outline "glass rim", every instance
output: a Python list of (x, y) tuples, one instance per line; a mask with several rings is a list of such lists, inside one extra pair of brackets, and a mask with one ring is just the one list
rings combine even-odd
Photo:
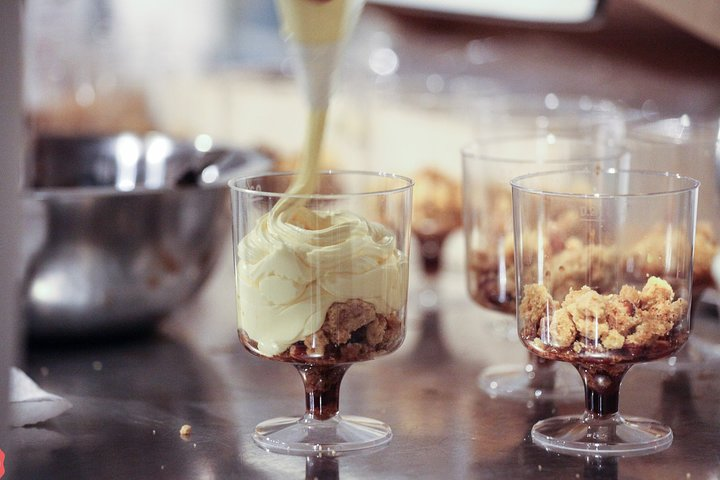
[(606, 97), (581, 94), (548, 91), (533, 93), (534, 92), (503, 93), (489, 97), (478, 98), (475, 103), (482, 105), (488, 105), (491, 109), (495, 106), (499, 106), (499, 112), (505, 110), (538, 114), (542, 112), (550, 114), (563, 113), (571, 113), (587, 119), (608, 116), (623, 120), (623, 109), (615, 102)]
[(347, 193), (326, 193), (292, 194), (285, 192), (262, 191), (239, 186), (239, 182), (255, 179), (268, 178), (291, 177), (301, 174), (297, 171), (269, 172), (237, 177), (230, 179), (227, 184), (231, 191), (256, 196), (274, 198), (320, 199), (337, 199), (379, 195), (384, 196), (409, 190), (415, 185), (413, 178), (393, 173), (381, 171), (343, 170), (328, 169), (316, 172), (316, 176), (352, 175), (356, 176), (381, 178), (398, 180), (404, 184), (393, 188), (383, 189), (376, 189)]
[[(692, 143), (691, 139), (701, 136), (694, 141), (700, 146), (711, 146), (720, 144), (720, 118), (714, 116), (692, 115), (685, 115), (655, 118), (629, 126), (627, 136), (629, 142), (641, 142), (654, 145), (684, 145)], [(715, 135), (707, 135), (708, 131)]]
[[(540, 164), (561, 165), (581, 165), (593, 162), (609, 162), (621, 158), (629, 152), (624, 146), (618, 145), (616, 146), (608, 145), (608, 151), (602, 154), (592, 155), (581, 155), (575, 158), (567, 159), (555, 159), (539, 161), (534, 158), (520, 158), (516, 156), (510, 156), (486, 155), (479, 152), (478, 148), (482, 143), (505, 142), (511, 142), (523, 139), (529, 139), (541, 137), (542, 133), (525, 135), (520, 133), (497, 136), (484, 139), (476, 139), (462, 147), (460, 151), (463, 162), (471, 162), (475, 161), (485, 163), (523, 164), (532, 165)], [(566, 138), (563, 134), (559, 138)]]
[[(550, 195), (559, 197), (597, 199), (618, 198), (633, 198), (676, 195), (689, 192), (698, 188), (701, 183), (696, 179), (673, 172), (665, 171), (639, 170), (610, 168), (599, 170), (595, 168), (583, 167), (569, 169), (529, 173), (518, 176), (510, 180), (512, 189), (526, 193), (541, 195)], [(545, 188), (528, 187), (521, 184), (525, 180), (542, 177), (547, 177), (572, 173), (589, 174), (596, 174), (600, 173), (613, 175), (620, 174), (640, 175), (647, 177), (662, 177), (673, 178), (683, 181), (687, 185), (676, 188), (642, 193), (609, 194), (605, 193), (575, 193)]]

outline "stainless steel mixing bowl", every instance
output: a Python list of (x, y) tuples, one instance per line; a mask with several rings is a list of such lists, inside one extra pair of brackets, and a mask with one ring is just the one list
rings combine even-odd
[(149, 327), (195, 296), (207, 278), (228, 238), (230, 221), (226, 181), (229, 176), (256, 173), (270, 168), (270, 160), (253, 151), (202, 151), (191, 144), (182, 144), (157, 134), (142, 137), (130, 134), (106, 137), (67, 138), (38, 138), (28, 162), (28, 178), (24, 201), (24, 228), (25, 266), (23, 270), (22, 309), (29, 335), (35, 337), (111, 336)]

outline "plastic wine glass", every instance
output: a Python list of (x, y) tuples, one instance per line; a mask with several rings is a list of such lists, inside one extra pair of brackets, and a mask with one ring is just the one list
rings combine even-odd
[[(585, 413), (548, 418), (535, 424), (530, 432), (534, 443), (556, 452), (586, 456), (627, 456), (649, 454), (669, 447), (673, 437), (669, 427), (655, 420), (622, 416), (619, 412), (620, 381), (632, 365), (670, 356), (685, 343), (689, 335), (693, 258), (698, 182), (691, 178), (669, 173), (612, 169), (582, 169), (531, 174), (512, 179), (514, 229), (519, 303), (516, 315), (519, 335), (528, 350), (548, 360), (569, 362), (579, 371), (585, 387)], [(556, 211), (577, 215), (579, 220), (572, 229), (555, 229), (551, 223)]]
[(292, 364), (300, 373), (305, 389), (305, 414), (299, 417), (285, 417), (268, 420), (257, 425), (253, 437), (257, 444), (268, 451), (290, 454), (333, 456), (380, 447), (390, 441), (393, 432), (389, 426), (378, 420), (340, 414), (339, 394), (342, 378), (353, 363), (370, 360), (396, 350), (404, 340), (408, 274), (408, 252), (410, 237), (410, 214), (413, 182), (408, 178), (382, 173), (333, 171), (317, 175), (317, 194), (285, 194), (295, 175), (290, 173), (271, 174), (237, 179), (230, 182), (233, 211), (233, 233), (239, 336), (245, 348), (259, 357)]
[(626, 143), (633, 169), (669, 171), (697, 178), (703, 181), (704, 187), (699, 191), (693, 274), (693, 309), (691, 313), (693, 334), (683, 349), (662, 361), (653, 363), (648, 366), (672, 372), (706, 368), (710, 361), (720, 359), (719, 336), (716, 319), (709, 315), (696, 315), (704, 300), (711, 304), (717, 303), (717, 294), (712, 274), (713, 261), (720, 251), (720, 222), (717, 215), (720, 204), (720, 188), (713, 182), (719, 170), (716, 163), (720, 157), (719, 138), (720, 127), (719, 120), (689, 115), (683, 115), (678, 117), (659, 118), (635, 123), (628, 128)]
[(369, 119), (367, 133), (368, 156), (373, 169), (394, 171), (412, 177), (414, 182), (411, 231), (413, 248), (411, 269), (418, 274), (412, 275), (410, 283), (408, 325), (416, 344), (413, 349), (425, 363), (436, 364), (447, 357), (449, 350), (443, 330), (446, 295), (443, 279), (453, 270), (458, 252), (452, 248), (461, 231), (462, 223), (461, 168), (456, 161), (458, 146), (472, 137), (471, 123), (467, 121), (467, 104), (473, 99), (498, 92), (495, 83), (481, 78), (449, 73), (382, 71), (371, 61), (371, 70), (375, 74), (366, 104)]
[[(606, 124), (600, 124), (581, 129), (572, 129), (547, 127), (528, 129), (520, 123), (515, 132), (478, 140), (462, 150), (463, 174), (463, 205), (466, 253), (467, 287), (471, 297), (482, 308), (500, 313), (508, 319), (503, 326), (509, 337), (514, 330), (514, 315), (516, 307), (515, 270), (513, 239), (510, 179), (524, 173), (584, 165), (591, 165), (600, 167), (617, 166), (624, 158), (624, 153), (613, 135), (602, 141), (598, 140)], [(552, 399), (570, 398), (572, 393), (581, 394), (581, 387), (574, 377), (560, 374), (553, 363), (529, 353), (527, 363), (493, 365), (484, 369), (478, 378), (479, 386), (491, 396), (524, 400), (541, 398)], [(556, 228), (569, 228), (575, 219), (559, 211), (553, 221)]]
[(472, 127), (467, 118), (468, 113), (466, 105), (473, 99), (497, 93), (497, 86), (488, 80), (466, 76), (444, 75), (435, 72), (419, 73), (393, 73), (379, 74), (374, 80), (371, 95), (368, 147), (372, 163), (376, 169), (390, 168), (413, 178), (415, 182), (411, 228), (415, 245), (414, 255), (418, 259), (419, 275), (413, 279), (417, 286), (417, 303), (422, 310), (421, 315), (429, 311), (438, 312), (441, 300), (437, 283), (447, 258), (447, 240), (462, 227), (462, 210), (460, 190), (461, 174), (459, 164), (451, 161), (456, 158), (458, 145), (472, 137)]

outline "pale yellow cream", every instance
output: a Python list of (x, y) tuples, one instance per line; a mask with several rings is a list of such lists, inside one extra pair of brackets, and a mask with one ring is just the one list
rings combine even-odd
[(374, 304), (378, 313), (385, 314), (398, 310), (405, 304), (408, 265), (406, 257), (397, 250), (394, 236), (380, 224), (370, 222), (350, 212), (316, 212), (297, 206), (275, 216), (272, 211), (263, 217), (255, 229), (242, 240), (239, 245), (240, 259), (238, 266), (239, 326), (249, 337), (257, 342), (260, 353), (270, 356), (281, 353), (294, 343), (317, 331), (323, 324), (326, 312), (332, 303), (357, 298)]

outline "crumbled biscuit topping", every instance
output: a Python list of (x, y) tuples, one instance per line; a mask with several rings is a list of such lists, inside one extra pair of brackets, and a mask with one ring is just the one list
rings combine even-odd
[(577, 290), (571, 289), (562, 302), (555, 301), (544, 285), (532, 284), (524, 286), (519, 315), (523, 323), (523, 334), (537, 346), (544, 345), (563, 348), (572, 348), (577, 354), (589, 348), (595, 351), (617, 350), (627, 346), (648, 346), (658, 339), (667, 335), (687, 314), (688, 302), (681, 298), (674, 300), (674, 291), (668, 282), (658, 277), (650, 277), (641, 291), (630, 285), (623, 286), (618, 294), (602, 295), (586, 285)]
[(370, 358), (376, 354), (396, 348), (402, 336), (402, 323), (394, 312), (388, 315), (380, 315), (373, 304), (359, 299), (350, 299), (345, 302), (335, 302), (329, 307), (322, 327), (314, 333), (307, 336), (302, 343), (302, 349), (295, 345), (290, 347), (289, 352), (290, 357), (301, 357), (320, 358), (328, 356), (340, 361), (355, 361)]

